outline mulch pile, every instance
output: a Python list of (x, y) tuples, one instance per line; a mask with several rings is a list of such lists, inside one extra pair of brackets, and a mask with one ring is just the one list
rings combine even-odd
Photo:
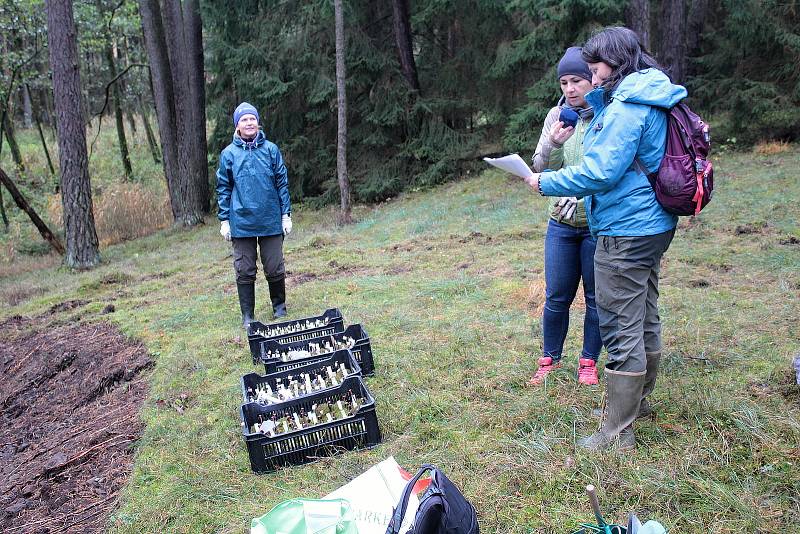
[(0, 429), (0, 531), (5, 533), (104, 532), (109, 515), (116, 506), (119, 493), (128, 479), (133, 461), (133, 445), (143, 430), (138, 412), (147, 392), (147, 380), (140, 374), (153, 365), (143, 345), (131, 342), (109, 324), (59, 325), (54, 319), (56, 314), (82, 306), (85, 302), (75, 301), (55, 306), (46, 314), (33, 318), (16, 316), (0, 323), (0, 407), (2, 414)]

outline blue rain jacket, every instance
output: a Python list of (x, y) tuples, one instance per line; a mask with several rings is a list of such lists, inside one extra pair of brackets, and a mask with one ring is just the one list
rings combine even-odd
[(666, 212), (657, 201), (653, 190), (645, 174), (635, 168), (633, 159), (637, 158), (649, 173), (658, 168), (665, 151), (667, 120), (664, 108), (670, 108), (688, 95), (684, 87), (672, 84), (664, 73), (656, 69), (646, 69), (626, 75), (607, 101), (602, 88), (597, 88), (586, 95), (586, 101), (596, 111), (584, 137), (584, 155), (581, 164), (542, 174), (540, 178), (541, 190), (547, 196), (584, 196), (588, 222), (593, 235), (620, 236), (644, 236), (658, 234), (677, 227), (677, 217)]
[(229, 220), (232, 238), (267, 236), (282, 234), (282, 215), (291, 212), (287, 173), (280, 150), (275, 144), (267, 140), (263, 132), (259, 131), (253, 142), (248, 143), (242, 140), (238, 135), (234, 135), (232, 143), (222, 151), (217, 172), (218, 217), (220, 221)]

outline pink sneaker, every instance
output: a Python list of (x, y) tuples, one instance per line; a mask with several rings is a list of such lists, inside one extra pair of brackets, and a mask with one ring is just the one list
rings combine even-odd
[(561, 362), (559, 361), (554, 362), (551, 357), (541, 357), (538, 361), (539, 368), (537, 370), (534, 376), (529, 380), (528, 384), (532, 386), (537, 386), (544, 382), (546, 376), (554, 370), (561, 367)]
[(584, 358), (579, 359), (578, 380), (578, 384), (591, 385), (597, 385), (599, 382), (596, 364), (595, 360)]

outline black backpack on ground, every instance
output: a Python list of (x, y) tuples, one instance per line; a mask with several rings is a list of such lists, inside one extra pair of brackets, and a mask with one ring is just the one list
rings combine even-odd
[(398, 534), (402, 521), (407, 509), (409, 497), (414, 490), (414, 486), (424, 473), (431, 471), (430, 484), (421, 497), (419, 506), (413, 524), (407, 534), (480, 534), (475, 510), (458, 489), (440, 470), (429, 464), (423, 464), (414, 477), (407, 483), (402, 496), (395, 510), (386, 534)]

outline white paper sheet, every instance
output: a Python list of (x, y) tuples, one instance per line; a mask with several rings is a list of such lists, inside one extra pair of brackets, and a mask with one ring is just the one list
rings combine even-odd
[(493, 166), (522, 178), (526, 178), (532, 176), (534, 173), (517, 153), (499, 158), (482, 158), (488, 163)]

